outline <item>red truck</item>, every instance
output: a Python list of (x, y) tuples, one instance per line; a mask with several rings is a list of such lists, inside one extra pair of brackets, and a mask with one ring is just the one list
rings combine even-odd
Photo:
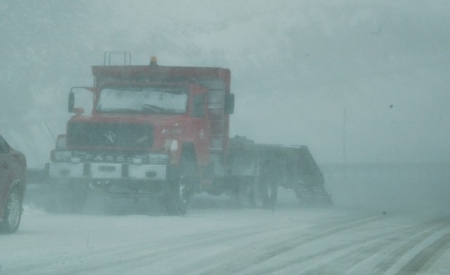
[[(59, 199), (69, 211), (81, 211), (89, 193), (94, 192), (121, 196), (144, 197), (160, 197), (169, 215), (185, 215), (189, 200), (194, 194), (204, 192), (217, 196), (228, 191), (237, 198), (248, 198), (252, 204), (260, 203), (266, 207), (274, 207), (278, 185), (294, 189), (301, 200), (323, 198), (329, 202), (329, 196), (323, 187), (323, 175), (305, 146), (290, 147), (269, 145), (258, 145), (243, 137), (229, 138), (230, 116), (234, 109), (234, 95), (230, 91), (230, 70), (214, 67), (158, 66), (156, 57), (152, 57), (149, 65), (138, 66), (130, 64), (131, 55), (123, 52), (124, 65), (110, 65), (111, 56), (118, 52), (105, 53), (103, 66), (93, 66), (94, 87), (73, 87), (69, 94), (69, 111), (75, 115), (67, 122), (65, 135), (58, 136), (55, 149), (51, 153), (49, 172), (51, 178), (58, 179)], [(93, 107), (90, 115), (84, 115), (84, 110), (75, 106), (75, 92), (79, 89), (86, 89), (93, 94)]]

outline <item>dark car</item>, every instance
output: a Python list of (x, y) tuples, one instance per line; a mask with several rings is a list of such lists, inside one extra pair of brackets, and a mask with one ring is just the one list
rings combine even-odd
[(23, 154), (11, 148), (7, 142), (0, 135), (0, 232), (5, 233), (14, 233), (18, 228), (20, 223), (22, 212), (22, 204), (26, 188), (26, 182), (25, 178), (26, 170), (26, 159)]

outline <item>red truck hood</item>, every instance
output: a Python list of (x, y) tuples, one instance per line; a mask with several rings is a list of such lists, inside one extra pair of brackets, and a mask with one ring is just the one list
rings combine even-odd
[(101, 115), (89, 116), (75, 116), (70, 119), (69, 122), (75, 122), (98, 123), (115, 123), (144, 124), (152, 124), (156, 126), (172, 126), (182, 121), (184, 117), (180, 115), (171, 116), (155, 115), (148, 116), (138, 115), (109, 114), (105, 115)]
[(85, 116), (75, 116), (70, 119), (67, 125), (67, 146), (69, 149), (84, 150), (89, 150), (142, 151), (153, 149), (154, 150), (163, 150), (164, 138), (162, 135), (163, 129), (183, 127), (186, 121), (186, 117), (182, 115), (171, 116), (155, 115), (150, 115), (146, 116), (140, 115), (116, 115), (110, 114), (106, 115)]

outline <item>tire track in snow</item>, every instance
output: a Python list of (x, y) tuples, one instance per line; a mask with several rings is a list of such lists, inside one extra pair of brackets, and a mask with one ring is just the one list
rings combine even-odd
[[(299, 270), (302, 270), (302, 274), (321, 274), (325, 273), (326, 269), (341, 270), (345, 270), (356, 264), (355, 259), (362, 259), (377, 252), (380, 249), (386, 246), (386, 239), (390, 238), (383, 232), (370, 236), (371, 237), (363, 240), (355, 240), (334, 246), (331, 249), (329, 246), (312, 254), (299, 256), (286, 261), (282, 260), (270, 268), (266, 268), (245, 274), (262, 275), (283, 272), (287, 272), (286, 274), (298, 273)], [(332, 254), (341, 253), (346, 250), (351, 250), (340, 256), (333, 257)], [(410, 228), (407, 231), (415, 231), (418, 229)], [(350, 264), (345, 262), (349, 259), (353, 260)], [(308, 263), (314, 267), (307, 268)], [(317, 265), (318, 260), (321, 264)], [(396, 229), (392, 229), (393, 232)], [(373, 231), (377, 232), (376, 229)]]
[[(252, 244), (255, 251), (251, 253), (241, 245), (208, 259), (198, 262), (194, 265), (178, 270), (184, 274), (194, 273), (192, 274), (234, 274), (242, 271), (254, 265), (256, 265), (281, 254), (288, 252), (298, 247), (346, 230), (367, 224), (382, 218), (380, 217), (369, 217), (355, 220), (351, 222), (338, 222), (331, 224), (320, 224), (312, 229), (313, 233), (300, 232), (301, 235), (292, 234), (284, 236), (275, 240), (266, 238), (265, 237), (264, 242), (270, 242), (267, 244), (263, 244), (259, 241)], [(291, 233), (296, 231), (292, 230), (288, 231)]]
[[(286, 261), (281, 254), (289, 252), (298, 247), (313, 242), (318, 239), (305, 239), (303, 243), (299, 242), (293, 243), (295, 236), (291, 236), (287, 243), (284, 241), (278, 243), (282, 246), (271, 249), (266, 246), (260, 246), (260, 252), (249, 255), (245, 255), (245, 249), (241, 259), (237, 257), (231, 258), (213, 268), (209, 269), (199, 274), (234, 274), (238, 273), (247, 274), (272, 274), (276, 273), (297, 274), (301, 269), (301, 274), (334, 274), (347, 271), (353, 268), (361, 262), (385, 251), (387, 246), (389, 248), (407, 239), (414, 235), (416, 238), (415, 245), (448, 225), (436, 225), (436, 222), (422, 224), (412, 223), (400, 226), (390, 226), (387, 232), (384, 224), (378, 224), (374, 219), (374, 227), (368, 223), (358, 225), (361, 226), (371, 226), (372, 236), (367, 240), (351, 242), (350, 244), (343, 244), (335, 246), (330, 245), (316, 254), (305, 255)], [(272, 264), (264, 266), (256, 270), (250, 268), (276, 256), (281, 256)], [(362, 272), (357, 272), (353, 274), (382, 274), (371, 269), (367, 269)], [(353, 230), (359, 228), (357, 223), (348, 228)], [(345, 233), (346, 229), (344, 228), (335, 233)], [(310, 268), (305, 268), (305, 264)], [(379, 233), (381, 228), (384, 230)], [(395, 242), (391, 241), (394, 237)], [(446, 249), (442, 249), (442, 254), (445, 250)]]
[[(76, 254), (64, 255), (50, 255), (50, 257), (41, 257), (37, 263), (22, 263), (16, 267), (8, 269), (11, 272), (21, 273), (44, 269), (47, 270), (57, 270), (57, 266), (62, 267), (69, 274), (85, 271), (99, 270), (113, 266), (127, 265), (140, 262), (145, 265), (181, 253), (185, 251), (189, 252), (192, 248), (203, 247), (225, 243), (236, 240), (244, 240), (265, 233), (268, 228), (264, 227), (255, 229), (255, 226), (247, 225), (242, 227), (189, 234), (171, 239), (163, 239), (156, 242), (148, 241), (138, 244), (124, 245), (119, 248), (107, 249), (109, 250), (90, 251)], [(334, 216), (330, 219), (330, 223), (343, 223), (362, 219), (360, 214), (354, 214), (350, 215), (344, 215)], [(300, 219), (293, 221), (288, 221), (271, 228), (271, 230), (285, 230), (293, 225), (297, 223), (299, 230), (305, 226)], [(304, 220), (306, 224), (315, 224), (323, 219), (319, 217), (317, 218)], [(316, 227), (320, 227), (324, 225), (319, 223)], [(120, 259), (118, 260), (104, 260), (106, 259)]]
[[(359, 244), (348, 252), (340, 256), (336, 256), (320, 255), (314, 260), (320, 263), (311, 268), (306, 267), (308, 264), (303, 262), (301, 258), (297, 259), (299, 261), (293, 265), (298, 267), (296, 271), (292, 267), (287, 274), (297, 273), (300, 269), (302, 274), (338, 274), (342, 273), (349, 274), (383, 274), (390, 269), (390, 267), (396, 263), (398, 259), (411, 249), (429, 237), (435, 234), (447, 226), (440, 221), (436, 222), (421, 224), (412, 224), (403, 229), (390, 227), (391, 231), (382, 233), (380, 238), (374, 242), (368, 242), (362, 246)], [(398, 247), (399, 244), (402, 247), (395, 250), (397, 257), (393, 257), (395, 253), (387, 253), (394, 247)], [(282, 267), (276, 271), (287, 269)], [(335, 253), (341, 253), (340, 250)], [(388, 266), (387, 261), (391, 263)], [(377, 262), (380, 264), (374, 266)], [(381, 259), (382, 263), (379, 263)]]
[(426, 272), (429, 268), (437, 259), (441, 255), (449, 248), (450, 240), (450, 233), (447, 233), (432, 243), (431, 245), (427, 246), (423, 249), (416, 255), (405, 265), (403, 267), (397, 274), (398, 275), (413, 274), (422, 273)]
[(439, 220), (424, 224), (423, 223), (424, 230), (420, 231), (414, 235), (405, 237), (389, 246), (384, 253), (382, 259), (374, 266), (370, 268), (373, 270), (373, 274), (383, 274), (391, 270), (394, 265), (407, 253), (417, 246), (422, 242), (431, 236), (435, 234), (441, 230), (448, 227), (448, 223), (446, 222), (443, 223), (442, 220)]
[[(136, 256), (129, 257), (122, 260), (108, 261), (104, 263), (96, 265), (91, 265), (85, 268), (77, 269), (65, 274), (72, 274), (81, 273), (84, 271), (92, 271), (115, 268), (126, 265), (140, 266), (147, 265), (169, 258), (173, 258), (181, 254), (191, 254), (193, 249), (198, 249), (205, 246), (206, 250), (212, 246), (220, 246), (230, 241), (247, 240), (251, 237), (267, 234), (267, 227), (256, 229), (256, 230), (252, 227), (239, 228), (237, 229), (239, 233), (235, 235), (229, 235), (226, 231), (221, 233), (227, 236), (218, 235), (216, 231), (210, 233), (215, 236), (208, 240), (201, 239), (181, 245), (177, 245), (173, 247)], [(339, 225), (343, 223), (348, 223), (361, 222), (361, 215), (348, 217), (348, 216), (339, 217), (331, 219), (332, 221), (327, 224)], [(276, 232), (291, 231), (293, 223), (289, 222), (275, 227), (270, 230), (271, 233)], [(325, 224), (319, 224), (311, 227), (316, 230), (323, 228)], [(179, 274), (186, 274), (187, 271), (183, 268), (178, 272), (182, 272)], [(296, 224), (299, 228), (303, 227), (303, 224)], [(205, 264), (200, 264), (199, 270)], [(362, 218), (365, 219), (374, 219), (372, 218)], [(118, 257), (113, 257), (111, 258), (115, 259)], [(198, 271), (194, 271), (197, 275)], [(245, 230), (244, 233), (240, 231)]]
[[(306, 271), (302, 269), (302, 275), (324, 274), (341, 273), (351, 273), (350, 269), (355, 269), (355, 266), (361, 264), (361, 262), (371, 258), (385, 250), (387, 246), (392, 246), (393, 244), (392, 239), (390, 234), (382, 233), (379, 238), (372, 241), (367, 242), (362, 245), (358, 244), (354, 247), (352, 247), (351, 251), (337, 257), (331, 257), (327, 258), (318, 266)], [(418, 232), (419, 231), (413, 228), (408, 230), (403, 229), (402, 232), (405, 237)], [(354, 274), (381, 274), (383, 273), (372, 272), (367, 270), (357, 272)], [(427, 234), (423, 234), (423, 239), (432, 234), (431, 232)], [(399, 232), (394, 229), (390, 233), (395, 232), (393, 233)]]
[[(91, 271), (100, 269), (99, 266), (126, 264), (133, 260), (137, 260), (143, 257), (154, 257), (158, 255), (165, 255), (172, 252), (175, 252), (184, 247), (191, 247), (197, 245), (206, 245), (218, 241), (225, 241), (229, 239), (239, 239), (248, 237), (261, 231), (262, 230), (256, 230), (245, 232), (241, 232), (236, 228), (237, 233), (231, 233), (224, 230), (223, 234), (227, 233), (227, 235), (222, 235), (218, 236), (212, 233), (206, 233), (200, 241), (199, 240), (188, 235), (181, 238), (167, 240), (155, 242), (149, 242), (127, 245), (105, 251), (103, 250), (93, 252), (81, 253), (78, 255), (67, 255), (69, 256), (53, 255), (48, 258), (40, 258), (39, 263), (29, 264), (22, 264), (16, 268), (11, 268), (7, 271), (14, 273), (29, 272), (34, 270), (38, 270), (42, 268), (46, 268), (55, 263), (64, 263), (67, 267), (73, 259), (77, 259), (77, 263), (72, 264), (79, 266), (79, 261), (83, 261), (85, 258), (92, 259), (97, 257), (114, 259), (121, 258), (123, 260), (117, 260), (113, 262), (109, 260), (103, 264), (95, 264), (87, 268), (74, 268), (71, 272)], [(137, 256), (135, 251), (148, 250), (153, 250), (142, 256)], [(122, 257), (117, 256), (122, 254)]]

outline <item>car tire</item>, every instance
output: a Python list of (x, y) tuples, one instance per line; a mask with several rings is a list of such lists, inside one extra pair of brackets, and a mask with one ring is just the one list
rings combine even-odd
[(0, 226), (0, 232), (9, 234), (17, 231), (19, 227), (21, 219), (22, 211), (22, 197), (20, 193), (18, 188), (13, 188), (8, 195), (6, 202), (6, 205), (3, 218), (3, 222)]

